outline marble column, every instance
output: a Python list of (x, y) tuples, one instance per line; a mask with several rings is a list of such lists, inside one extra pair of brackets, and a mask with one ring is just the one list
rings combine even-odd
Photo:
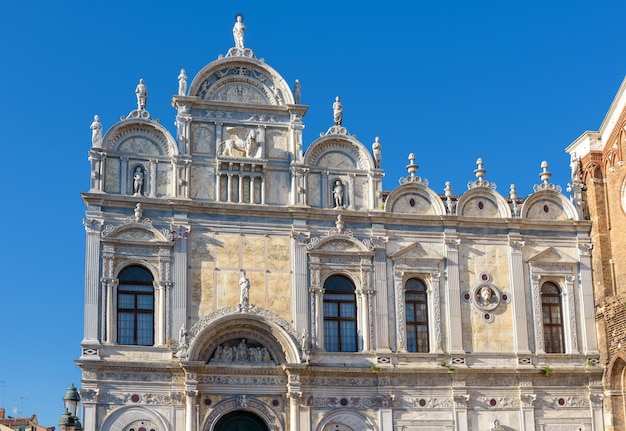
[(104, 310), (100, 310), (101, 306), (99, 294), (100, 290), (100, 234), (103, 221), (101, 215), (94, 215), (83, 220), (86, 233), (85, 279), (85, 289), (84, 336), (83, 343), (88, 343), (97, 344), (101, 336), (99, 332), (100, 327), (97, 316)]
[(447, 235), (445, 241), (446, 249), (447, 271), (447, 289), (445, 289), (446, 294), (447, 312), (446, 316), (448, 335), (447, 333), (448, 347), (448, 352), (452, 354), (464, 353), (462, 342), (462, 331), (460, 295), (459, 252), (458, 248), (460, 240), (453, 235), (451, 236)]

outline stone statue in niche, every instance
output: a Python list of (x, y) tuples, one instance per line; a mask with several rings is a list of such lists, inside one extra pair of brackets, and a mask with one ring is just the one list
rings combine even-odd
[(144, 175), (142, 169), (138, 166), (135, 170), (133, 177), (133, 187), (134, 195), (139, 196), (143, 195), (142, 194), (142, 190), (144, 179)]
[(343, 107), (340, 101), (340, 97), (336, 96), (335, 102), (333, 104), (333, 112), (334, 124), (338, 126), (342, 126), (342, 113)]
[(382, 157), (382, 149), (381, 145), (379, 141), (380, 137), (375, 137), (375, 141), (372, 145), (372, 152), (374, 157), (375, 165), (376, 169), (381, 167)]
[(244, 307), (249, 307), (249, 298), (250, 280), (246, 276), (245, 270), (241, 270), (241, 275), (239, 280), (240, 294), (240, 299), (239, 304)]
[(226, 140), (221, 143), (222, 149), (222, 155), (229, 156), (234, 156), (233, 151), (238, 151), (244, 153), (247, 158), (252, 157), (257, 147), (257, 139), (255, 130), (250, 130), (246, 135), (245, 140), (237, 139), (230, 139)]
[(184, 96), (186, 94), (187, 86), (187, 77), (186, 72), (184, 68), (182, 68), (178, 77), (178, 84), (179, 82), (178, 91), (178, 95)]
[(92, 131), (92, 146), (95, 148), (101, 148), (102, 142), (102, 125), (99, 120), (99, 116), (94, 114), (94, 119), (90, 127)]
[(247, 29), (243, 23), (243, 15), (239, 14), (236, 17), (236, 22), (233, 28), (233, 34), (235, 43), (235, 47), (239, 49), (244, 49), (244, 31)]
[(267, 348), (261, 344), (251, 340), (241, 339), (239, 340), (231, 340), (216, 347), (210, 362), (213, 363), (229, 363), (252, 364), (276, 364)]
[(140, 79), (139, 83), (137, 86), (135, 91), (137, 98), (138, 109), (141, 110), (145, 110), (147, 103), (147, 88), (145, 84), (143, 79)]
[(344, 207), (344, 188), (342, 183), (340, 180), (336, 180), (333, 188), (334, 206), (336, 209), (340, 209)]

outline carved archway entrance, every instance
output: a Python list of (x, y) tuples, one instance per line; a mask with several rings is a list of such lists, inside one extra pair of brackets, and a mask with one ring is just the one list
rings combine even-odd
[(248, 411), (243, 411), (237, 410), (223, 416), (216, 424), (213, 431), (269, 431), (269, 429), (263, 420), (255, 414)]

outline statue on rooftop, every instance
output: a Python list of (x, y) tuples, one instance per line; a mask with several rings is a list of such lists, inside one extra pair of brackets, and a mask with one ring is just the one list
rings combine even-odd
[(570, 160), (571, 176), (572, 180), (576, 179), (580, 179), (580, 167), (581, 169), (580, 159), (575, 152), (572, 152)]
[(233, 34), (235, 43), (235, 47), (239, 49), (244, 49), (244, 31), (247, 29), (243, 23), (243, 15), (239, 14), (236, 17), (236, 22), (233, 28)]
[(178, 95), (184, 96), (186, 94), (187, 86), (187, 77), (186, 72), (184, 68), (182, 68), (178, 77), (179, 86), (178, 87)]
[(375, 141), (372, 145), (372, 150), (374, 158), (376, 168), (380, 168), (381, 167), (382, 157), (382, 149), (381, 145), (379, 141), (380, 137), (375, 137)]
[(294, 87), (294, 100), (295, 104), (300, 104), (301, 102), (301, 85), (299, 79), (296, 79)]
[(99, 116), (94, 114), (94, 120), (89, 128), (92, 130), (92, 146), (95, 148), (100, 148), (102, 144), (102, 125), (99, 120)]
[(135, 92), (137, 97), (138, 109), (141, 110), (145, 110), (147, 102), (147, 88), (145, 84), (143, 79), (140, 79), (139, 83), (136, 88)]
[(333, 104), (333, 110), (334, 124), (338, 126), (342, 126), (342, 111), (343, 107), (341, 103), (340, 102), (340, 98), (341, 97), (337, 96), (334, 103)]

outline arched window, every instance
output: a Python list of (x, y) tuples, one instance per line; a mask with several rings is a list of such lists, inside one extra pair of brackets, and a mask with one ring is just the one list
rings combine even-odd
[(358, 344), (357, 341), (357, 323), (355, 287), (347, 277), (339, 275), (335, 275), (328, 278), (324, 284), (323, 306), (324, 322), (324, 350), (331, 352), (356, 352)]
[(561, 297), (561, 290), (554, 282), (547, 282), (542, 285), (541, 290), (542, 314), (543, 320), (544, 342), (544, 349), (546, 353), (565, 353), (563, 326), (563, 315)]
[(154, 295), (153, 278), (150, 272), (141, 266), (130, 266), (122, 271), (119, 276), (119, 283), (117, 297), (117, 344), (134, 345), (143, 345), (150, 346), (154, 344)]
[(429, 352), (428, 306), (426, 287), (423, 281), (417, 278), (410, 278), (405, 285), (405, 305), (407, 340), (407, 351), (425, 353)]

